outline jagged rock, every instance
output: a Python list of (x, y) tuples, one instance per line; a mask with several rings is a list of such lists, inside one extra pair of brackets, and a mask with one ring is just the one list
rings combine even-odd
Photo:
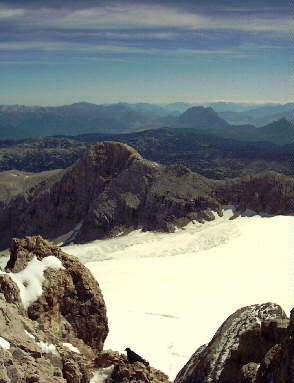
[(169, 383), (168, 377), (160, 371), (152, 367), (141, 362), (129, 362), (127, 357), (123, 355), (116, 352), (108, 351), (104, 351), (99, 353), (95, 361), (95, 366), (106, 369), (111, 367), (111, 372), (108, 377), (107, 382), (108, 383)]
[(0, 274), (0, 292), (4, 295), (6, 302), (11, 303), (18, 307), (19, 311), (23, 313), (25, 312), (20, 296), (19, 292), (19, 288), (17, 286), (8, 275), (4, 274)]
[(286, 177), (281, 174), (272, 171), (268, 171), (252, 176), (248, 176), (219, 182), (215, 192), (215, 198), (223, 204), (231, 204), (237, 206), (237, 212), (239, 215), (247, 209), (262, 213), (275, 214), (293, 214), (294, 199), (293, 195), (294, 185), (293, 177)]
[(49, 256), (54, 256), (61, 260), (64, 269), (56, 271), (49, 269), (45, 271), (46, 277), (42, 287), (43, 291), (41, 296), (27, 308), (29, 318), (39, 322), (46, 330), (51, 331), (60, 338), (64, 337), (64, 341), (67, 341), (66, 337), (70, 337), (69, 342), (76, 338), (83, 340), (85, 344), (95, 350), (101, 350), (108, 331), (105, 303), (98, 284), (88, 269), (81, 264), (77, 258), (63, 253), (60, 248), (47, 242), (41, 237), (28, 237), (24, 239), (13, 239), (11, 246), (11, 256), (6, 268), (7, 271), (18, 272), (24, 269), (30, 260), (35, 256), (39, 261)]
[[(77, 258), (66, 254), (58, 247), (46, 241), (40, 236), (12, 240), (11, 256), (4, 272), (0, 273), (0, 383), (90, 383), (90, 381), (104, 381), (107, 377), (109, 382), (123, 382), (168, 383), (167, 377), (162, 373), (141, 363), (128, 364), (127, 357), (116, 352), (102, 351), (103, 343), (108, 331), (105, 303), (98, 284), (87, 268), (82, 265)], [(37, 278), (41, 283), (41, 292), (35, 280), (36, 270), (45, 260), (47, 266), (42, 269), (43, 277), (38, 274)], [(28, 302), (21, 281), (35, 298)], [(34, 261), (34, 269), (29, 269)], [(39, 293), (34, 295), (34, 289)], [(24, 279), (19, 276), (25, 275)]]
[(211, 341), (207, 346), (202, 346), (191, 358), (179, 373), (175, 379), (175, 383), (219, 383), (254, 382), (258, 367), (265, 355), (275, 344), (280, 342), (285, 338), (289, 321), (280, 306), (272, 303), (249, 306), (239, 310), (229, 317), (219, 329)]
[(246, 364), (241, 367), (240, 374), (240, 383), (250, 383), (254, 382), (256, 378), (257, 372), (260, 366), (260, 364), (252, 362)]
[(254, 383), (294, 383), (294, 343), (293, 339), (294, 331), (294, 310), (292, 310), (290, 318), (290, 322), (287, 331), (286, 336), (283, 338), (267, 352), (262, 362), (261, 363), (257, 373), (256, 379)]

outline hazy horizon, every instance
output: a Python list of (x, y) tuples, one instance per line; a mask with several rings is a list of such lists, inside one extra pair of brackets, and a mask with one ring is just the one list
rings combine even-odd
[(0, 104), (11, 105), (65, 105), (84, 100), (95, 104), (124, 102), (133, 103), (143, 102), (161, 104), (179, 101), (199, 104), (215, 100), (223, 100), (227, 102), (286, 103), (292, 98), (291, 77), (292, 34), (291, 29), (291, 3), (287, 0), (261, 0), (257, 1), (225, 0), (196, 1), (188, 0), (129, 0), (125, 1), (109, 0), (66, 0), (62, 3), (52, 0), (0, 0), (0, 75), (1, 91)]
[(56, 107), (67, 106), (77, 104), (84, 104), (103, 105), (107, 106), (108, 105), (127, 104), (131, 105), (138, 104), (146, 104), (160, 106), (166, 106), (179, 103), (195, 105), (196, 106), (206, 106), (214, 103), (239, 104), (256, 106), (275, 105), (284, 105), (292, 103), (291, 99), (285, 102), (272, 101), (258, 102), (251, 101), (245, 102), (240, 101), (220, 100), (204, 101), (202, 102), (198, 101), (192, 102), (194, 101), (185, 101), (179, 100), (181, 101), (167, 102), (154, 102), (142, 101), (134, 102), (124, 101), (104, 102), (98, 103), (90, 101), (80, 100), (76, 100), (74, 101), (69, 101), (64, 103), (56, 104), (58, 103), (46, 104), (22, 104), (18, 103), (12, 104), (0, 104), (0, 106), (13, 106), (36, 107)]

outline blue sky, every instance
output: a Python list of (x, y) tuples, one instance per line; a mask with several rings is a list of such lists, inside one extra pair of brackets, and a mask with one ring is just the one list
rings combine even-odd
[(44, 1), (34, 0), (12, 0), (5, 2), (0, 1), (0, 104), (27, 104), (58, 105), (81, 101), (99, 103), (124, 102), (142, 102), (165, 103), (178, 101), (201, 102), (220, 100), (250, 102), (286, 102), (291, 100), (291, 2), (284, 0), (205, 0), (116, 1), (82, 0)]

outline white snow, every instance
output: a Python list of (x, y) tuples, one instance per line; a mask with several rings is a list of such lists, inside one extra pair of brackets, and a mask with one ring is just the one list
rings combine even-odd
[(97, 371), (92, 378), (91, 377), (90, 383), (104, 383), (106, 379), (110, 377), (110, 376), (113, 371), (114, 366), (109, 366), (111, 367), (102, 368)]
[(0, 347), (6, 350), (10, 349), (10, 343), (6, 340), (4, 338), (0, 337)]
[(5, 255), (6, 256), (1, 255), (0, 258), (0, 269), (4, 270), (10, 257)]
[(49, 256), (44, 258), (40, 261), (35, 257), (30, 261), (25, 269), (17, 273), (5, 273), (1, 272), (2, 274), (6, 274), (10, 276), (20, 289), (20, 296), (23, 304), (26, 310), (35, 300), (42, 295), (42, 285), (44, 278), (44, 271), (48, 268), (55, 270), (59, 270), (63, 268), (62, 263), (57, 257), (53, 256)]
[(78, 348), (74, 346), (70, 343), (62, 343), (64, 347), (65, 347), (76, 353), (79, 353), (80, 355), (80, 352)]
[(77, 256), (86, 264), (100, 284), (107, 306), (110, 331), (105, 344), (105, 349), (112, 349), (122, 352), (126, 347), (130, 347), (157, 368), (168, 374), (172, 380), (199, 346), (210, 341), (215, 332), (228, 316), (241, 307), (258, 303), (273, 302), (280, 304), (288, 315), (292, 306), (292, 279), (293, 217), (286, 216), (264, 217), (250, 214), (230, 221), (231, 210), (227, 209), (223, 217), (204, 224), (190, 224), (184, 229), (172, 234), (134, 232), (129, 235), (82, 245), (64, 247), (64, 251)]
[(38, 342), (35, 343), (41, 348), (42, 352), (47, 353), (51, 353), (55, 355), (59, 355), (58, 351), (56, 350), (56, 346), (52, 344), (46, 343), (42, 341)]
[(31, 334), (31, 333), (26, 330), (24, 330), (25, 334), (30, 337), (30, 338), (35, 340), (35, 336)]

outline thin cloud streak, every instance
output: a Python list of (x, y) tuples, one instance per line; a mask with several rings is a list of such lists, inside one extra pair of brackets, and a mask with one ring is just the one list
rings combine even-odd
[(22, 16), (27, 12), (23, 9), (14, 9), (4, 8), (0, 8), (0, 19), (11, 19)]
[(253, 17), (249, 19), (236, 15), (234, 18), (226, 16), (221, 16), (212, 13), (211, 16), (205, 15), (198, 13), (193, 13), (175, 8), (160, 5), (154, 6), (128, 6), (127, 4), (123, 6), (110, 6), (71, 10), (64, 8), (58, 10), (46, 8), (36, 9), (11, 9), (5, 8), (0, 9), (0, 17), (12, 18), (19, 26), (32, 25), (42, 27), (42, 29), (84, 29), (86, 28), (95, 30), (104, 29), (114, 30), (121, 29), (131, 30), (135, 28), (147, 29), (154, 28), (179, 28), (195, 30), (209, 30), (218, 29), (223, 30), (270, 31), (282, 31), (287, 32), (290, 28), (290, 18), (269, 16), (267, 17), (261, 15)]
[(37, 41), (39, 42), (10, 43), (6, 43), (0, 42), (0, 50), (5, 51), (37, 51), (35, 50), (42, 51), (70, 52), (109, 53), (115, 53), (119, 54), (123, 53), (132, 54), (156, 55), (161, 54), (176, 54), (180, 55), (201, 54), (233, 54), (235, 51), (225, 50), (211, 50), (189, 49), (156, 49), (154, 48), (150, 49), (138, 48), (134, 48), (126, 46), (104, 45), (100, 45), (96, 46), (83, 44), (70, 44), (58, 43), (54, 42), (50, 43), (46, 42), (46, 43)]
[(248, 18), (237, 17), (233, 19), (229, 17), (206, 16), (199, 14), (184, 12), (180, 12), (176, 9), (160, 6), (155, 7), (138, 7), (134, 8), (122, 7), (116, 7), (94, 8), (74, 11), (61, 18), (57, 18), (46, 21), (44, 25), (48, 27), (71, 28), (109, 29), (113, 30), (118, 29), (149, 28), (179, 28), (195, 30), (203, 30), (218, 29), (222, 30), (275, 31), (289, 31), (290, 27), (290, 17), (288, 22), (283, 18), (267, 18), (257, 17), (248, 21)]

